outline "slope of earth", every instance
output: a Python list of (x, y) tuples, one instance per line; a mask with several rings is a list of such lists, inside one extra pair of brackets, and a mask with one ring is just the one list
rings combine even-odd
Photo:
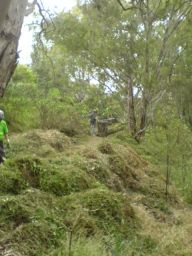
[(0, 167), (0, 177), (1, 181), (0, 192), (0, 256), (17, 256), (69, 255), (73, 256), (138, 255), (191, 255), (192, 214), (190, 208), (181, 199), (174, 187), (170, 186), (169, 197), (165, 198), (165, 180), (155, 167), (144, 160), (129, 146), (118, 143), (114, 143), (112, 138), (105, 139), (97, 137), (70, 138), (55, 130), (44, 131), (40, 130), (34, 130), (29, 132), (12, 136), (12, 148), (7, 152), (8, 158), (4, 166)]

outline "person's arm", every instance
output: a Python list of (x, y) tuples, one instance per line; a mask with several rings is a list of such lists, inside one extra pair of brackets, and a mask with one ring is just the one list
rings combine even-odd
[(5, 138), (8, 144), (10, 144), (10, 142), (9, 137), (7, 132), (5, 135)]
[(12, 147), (10, 146), (10, 142), (9, 137), (7, 132), (5, 135), (5, 137), (7, 144), (8, 148)]
[(8, 134), (8, 128), (6, 122), (4, 122), (4, 133), (5, 139), (9, 147), (10, 147), (10, 142)]

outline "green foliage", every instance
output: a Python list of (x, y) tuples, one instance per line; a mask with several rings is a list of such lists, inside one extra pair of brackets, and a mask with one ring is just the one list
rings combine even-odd
[[(38, 77), (42, 80), (46, 80), (46, 74), (54, 73), (53, 83), (61, 89), (65, 82), (65, 91), (71, 84), (92, 85), (98, 85), (88, 93), (88, 100), (84, 101), (84, 110), (97, 106), (101, 117), (113, 116), (117, 116), (121, 119), (127, 119), (126, 113), (132, 110), (136, 117), (137, 129), (143, 121), (149, 122), (156, 106), (165, 92), (169, 93), (175, 100), (180, 101), (180, 93), (174, 93), (180, 84), (177, 80), (177, 66), (178, 54), (185, 56), (184, 49), (185, 49), (183, 37), (179, 33), (185, 29), (189, 13), (185, 11), (190, 7), (187, 2), (183, 4), (182, 1), (174, 1), (156, 3), (155, 1), (148, 1), (147, 5), (143, 2), (139, 3), (129, 3), (135, 5), (131, 12), (122, 10), (120, 5), (111, 1), (80, 1), (78, 7), (73, 11), (69, 13), (60, 13), (54, 19), (54, 29), (51, 21), (44, 35), (45, 42), (52, 43), (51, 49), (47, 46), (46, 50), (50, 58), (55, 64), (54, 71), (52, 65), (47, 65), (45, 69), (41, 72), (44, 66), (41, 62), (45, 62), (45, 57), (41, 46), (37, 38), (33, 59), (33, 68), (37, 71)], [(135, 94), (135, 102), (133, 107), (128, 111), (126, 101), (129, 97), (127, 90), (128, 77), (132, 77), (133, 84), (131, 85), (133, 92), (137, 91), (141, 93)], [(52, 77), (48, 77), (47, 83), (50, 83)], [(184, 19), (180, 20), (179, 15), (184, 15)], [(183, 63), (189, 63), (183, 58)], [(185, 111), (189, 112), (188, 105)], [(192, 32), (188, 29), (188, 35)], [(183, 80), (182, 85), (187, 84)], [(179, 90), (183, 91), (183, 85)], [(186, 36), (187, 41), (190, 39)], [(142, 129), (146, 127), (140, 127)]]
[[(176, 184), (188, 203), (192, 203), (192, 180), (191, 171), (192, 167), (191, 104), (191, 48), (190, 3), (181, 1), (130, 1), (134, 8), (124, 12), (118, 2), (102, 0), (103, 1), (79, 1), (79, 6), (68, 13), (63, 12), (55, 15), (53, 21), (44, 23), (42, 33), (35, 36), (31, 67), (19, 64), (2, 101), (0, 106), (4, 111), (11, 131), (24, 132), (11, 137), (12, 148), (7, 152), (8, 159), (0, 169), (1, 186), (0, 191), (0, 254), (5, 255), (18, 253), (22, 256), (67, 255), (73, 256), (100, 255), (106, 256), (177, 255), (191, 255), (191, 228), (186, 219), (191, 223), (191, 211), (186, 207), (182, 213), (183, 204), (173, 184)], [(137, 123), (136, 131), (142, 128), (141, 122), (143, 117), (145, 128), (139, 144), (124, 130), (111, 135), (105, 140), (95, 137), (77, 139), (81, 135), (86, 135), (89, 127), (88, 113), (96, 108), (99, 119), (113, 117), (127, 125), (127, 116), (131, 109), (129, 103), (129, 85), (133, 90), (134, 113)], [(170, 187), (166, 198), (165, 185)], [(127, 84), (131, 77), (133, 85)], [(130, 146), (137, 150), (139, 156)], [(147, 161), (157, 166), (151, 166)]]
[(30, 67), (23, 65), (18, 65), (16, 70), (13, 76), (12, 81), (14, 84), (23, 83), (31, 84), (35, 84), (37, 79), (36, 78), (35, 74), (34, 73), (31, 69)]
[(7, 90), (5, 97), (1, 101), (1, 108), (5, 110), (5, 116), (10, 128), (15, 131), (24, 131), (30, 128), (36, 128), (38, 124), (38, 115), (35, 102), (35, 99), (38, 93), (36, 81), (36, 76), (28, 66), (19, 65)]
[(115, 136), (117, 141), (126, 144), (131, 144), (146, 160), (151, 162), (159, 168), (164, 175), (166, 175), (167, 167), (167, 157), (169, 157), (169, 167), (170, 165), (169, 181), (170, 185), (174, 182), (178, 187), (181, 193), (189, 200), (191, 194), (190, 190), (191, 184), (191, 176), (190, 171), (192, 167), (191, 158), (192, 142), (191, 131), (183, 119), (178, 119), (176, 112), (176, 104), (173, 104), (172, 100), (165, 98), (164, 105), (157, 108), (156, 112), (156, 116), (153, 124), (148, 131), (140, 144), (135, 143), (129, 136), (126, 136), (125, 132), (120, 132)]

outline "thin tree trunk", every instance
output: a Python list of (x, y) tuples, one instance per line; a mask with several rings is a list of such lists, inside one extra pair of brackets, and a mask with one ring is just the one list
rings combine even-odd
[(171, 164), (170, 149), (170, 144), (168, 131), (168, 127), (167, 124), (165, 128), (166, 130), (166, 139), (167, 143), (166, 156), (166, 179), (165, 183), (166, 181), (166, 186), (165, 191), (166, 201), (168, 201), (169, 193), (170, 178), (171, 170), (171, 166), (170, 162)]
[(147, 0), (146, 3), (146, 14), (142, 13), (143, 24), (144, 24), (146, 34), (145, 51), (145, 75), (143, 92), (142, 99), (141, 119), (140, 120), (140, 130), (138, 133), (139, 140), (142, 136), (146, 135), (145, 134), (145, 131), (147, 127), (147, 111), (149, 94), (149, 89), (146, 89), (149, 87), (150, 79), (150, 53), (149, 44), (151, 36), (152, 26), (150, 14), (149, 1), (150, 0)]
[(167, 150), (166, 163), (166, 187), (165, 191), (166, 201), (168, 201), (169, 191), (170, 177), (170, 156), (168, 151)]
[(128, 127), (130, 132), (132, 136), (135, 136), (136, 132), (136, 123), (135, 110), (134, 103), (133, 88), (132, 79), (130, 78), (128, 78), (127, 89), (127, 103), (128, 119)]
[(182, 158), (182, 175), (183, 187), (185, 187), (186, 179), (186, 163), (185, 156), (183, 153)]
[[(18, 43), (25, 14), (27, 5), (27, 0), (11, 0), (9, 8), (5, 5), (5, 11), (7, 11), (7, 13), (5, 16), (4, 10), (0, 10), (0, 12), (4, 12), (4, 18), (1, 22), (0, 27), (0, 96), (3, 96), (6, 87), (16, 67), (17, 63), (18, 55), (17, 53)], [(2, 0), (0, 1), (4, 1), (6, 0)]]
[(145, 93), (143, 93), (142, 106), (141, 114), (140, 125), (140, 136), (144, 136), (145, 134), (145, 132), (147, 124), (147, 113), (148, 101), (146, 97)]

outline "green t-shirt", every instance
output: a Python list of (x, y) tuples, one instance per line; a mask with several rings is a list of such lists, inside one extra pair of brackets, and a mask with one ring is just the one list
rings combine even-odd
[(4, 135), (8, 133), (8, 128), (6, 122), (3, 120), (1, 120), (0, 123), (0, 141), (2, 141), (4, 137)]

